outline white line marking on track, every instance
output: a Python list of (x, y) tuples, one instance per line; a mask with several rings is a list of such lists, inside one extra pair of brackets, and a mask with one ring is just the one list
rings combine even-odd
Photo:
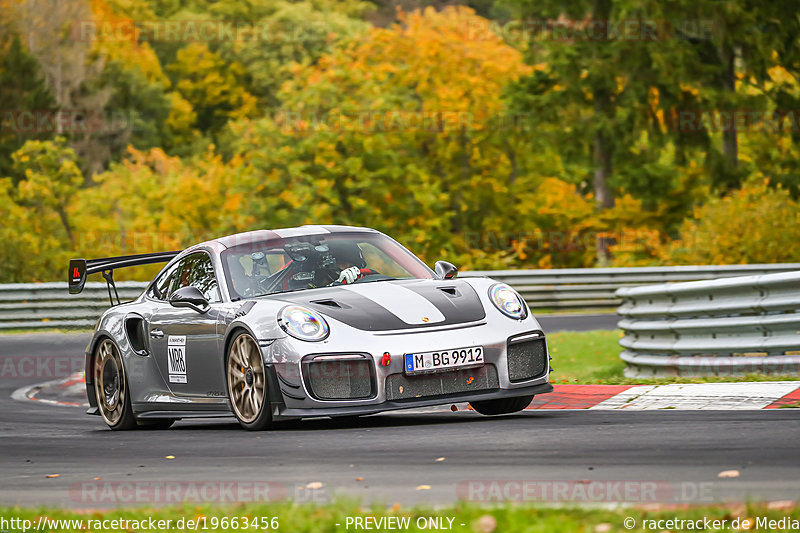
[(49, 381), (32, 385), (27, 385), (19, 388), (12, 392), (11, 398), (17, 401), (26, 402), (34, 402), (42, 404), (53, 405), (64, 407), (89, 407), (88, 401), (80, 403), (55, 400), (44, 398), (37, 398), (36, 395), (43, 389), (49, 386), (56, 386), (74, 378), (74, 376), (67, 377)]
[(800, 382), (738, 382), (730, 383), (674, 384), (647, 386), (636, 386), (596, 405), (590, 409), (651, 410), (658, 409), (695, 410), (742, 410), (763, 409), (777, 400), (800, 387)]

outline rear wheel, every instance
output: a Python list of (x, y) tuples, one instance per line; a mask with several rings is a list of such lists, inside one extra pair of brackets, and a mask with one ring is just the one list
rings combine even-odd
[(529, 396), (496, 399), (490, 400), (475, 401), (470, 403), (474, 410), (483, 415), (498, 415), (514, 413), (523, 410), (532, 402), (534, 395), (527, 395)]
[(231, 343), (227, 357), (226, 368), (228, 391), (234, 414), (243, 428), (250, 430), (264, 430), (269, 428), (272, 423), (271, 407), (268, 396), (266, 373), (259, 347), (251, 335), (243, 331), (237, 334)]
[(112, 430), (128, 430), (138, 427), (132, 411), (124, 367), (119, 351), (113, 341), (106, 338), (100, 344), (95, 354), (94, 363), (94, 389), (99, 412), (106, 423)]

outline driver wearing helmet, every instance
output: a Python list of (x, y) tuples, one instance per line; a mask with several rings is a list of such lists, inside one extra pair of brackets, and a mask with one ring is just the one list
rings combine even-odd
[(351, 284), (367, 275), (376, 274), (374, 270), (367, 268), (361, 249), (355, 242), (349, 241), (332, 241), (327, 244), (331, 254), (341, 272), (334, 283), (347, 284)]

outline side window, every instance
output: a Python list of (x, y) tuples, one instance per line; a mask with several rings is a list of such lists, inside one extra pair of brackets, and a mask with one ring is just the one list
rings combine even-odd
[(193, 286), (199, 289), (204, 295), (209, 302), (219, 302), (221, 299), (212, 263), (210, 257), (204, 252), (190, 254), (182, 260), (177, 281), (173, 288), (176, 289), (188, 286)]
[(171, 290), (177, 269), (180, 265), (180, 263), (175, 263), (160, 275), (149, 291), (148, 296), (158, 300), (167, 300), (172, 291)]

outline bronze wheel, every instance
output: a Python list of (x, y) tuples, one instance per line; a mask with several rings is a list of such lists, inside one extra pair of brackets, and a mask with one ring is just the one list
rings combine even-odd
[(235, 337), (230, 346), (227, 361), (227, 380), (229, 396), (234, 413), (242, 426), (252, 430), (266, 429), (271, 423), (270, 403), (267, 397), (267, 386), (266, 373), (259, 347), (253, 337), (247, 333), (243, 332)]
[(136, 426), (136, 422), (132, 412), (128, 395), (127, 384), (123, 362), (116, 345), (109, 339), (104, 339), (100, 344), (95, 355), (94, 368), (94, 389), (99, 412), (102, 418), (111, 429), (130, 429)]

